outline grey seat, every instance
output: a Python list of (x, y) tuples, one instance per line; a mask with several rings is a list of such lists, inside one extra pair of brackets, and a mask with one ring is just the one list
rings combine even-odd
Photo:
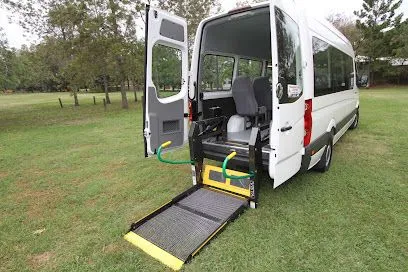
[(267, 112), (267, 117), (269, 121), (271, 119), (272, 107), (272, 94), (270, 82), (268, 77), (258, 77), (254, 79), (253, 83), (253, 87), (255, 95), (256, 100), (259, 106), (263, 106), (266, 108)]
[(232, 87), (232, 95), (236, 106), (237, 114), (245, 117), (247, 116), (252, 117), (257, 116), (259, 113), (258, 105), (253, 88), (253, 85), (250, 78), (246, 76), (241, 76), (236, 78), (233, 82)]
[[(252, 82), (250, 78), (246, 76), (240, 76), (235, 79), (232, 85), (232, 95), (236, 106), (237, 114), (242, 117), (248, 117), (254, 121), (253, 125), (258, 123), (258, 118), (261, 114), (265, 114), (265, 107), (259, 108), (255, 95)], [(228, 139), (231, 141), (243, 142), (248, 143), (250, 138), (251, 128), (246, 128), (241, 131), (232, 132), (228, 132)]]

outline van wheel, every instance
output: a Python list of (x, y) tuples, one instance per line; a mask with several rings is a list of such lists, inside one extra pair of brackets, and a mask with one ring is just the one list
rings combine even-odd
[(333, 149), (333, 137), (331, 134), (328, 142), (324, 152), (320, 160), (316, 166), (313, 168), (316, 170), (323, 173), (329, 170), (331, 164)]
[(358, 127), (359, 121), (359, 110), (357, 110), (355, 119), (354, 120), (350, 127), (350, 129), (356, 129)]

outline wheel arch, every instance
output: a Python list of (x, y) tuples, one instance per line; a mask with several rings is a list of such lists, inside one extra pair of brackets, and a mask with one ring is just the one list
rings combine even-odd
[(330, 119), (332, 120), (330, 121), (328, 126), (326, 132), (332, 132), (330, 131), (334, 130), (334, 134), (338, 133), (337, 132), (336, 127), (336, 123), (334, 119)]

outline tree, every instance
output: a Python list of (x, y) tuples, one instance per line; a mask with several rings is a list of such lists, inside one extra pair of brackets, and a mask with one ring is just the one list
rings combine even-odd
[(0, 89), (7, 89), (12, 88), (15, 83), (14, 80), (15, 81), (13, 73), (13, 64), (15, 56), (15, 52), (12, 51), (8, 46), (8, 42), (2, 28), (0, 28)]
[(399, 8), (403, 0), (364, 0), (362, 10), (353, 12), (358, 18), (356, 24), (357, 28), (361, 31), (362, 38), (360, 44), (361, 54), (368, 58), (369, 66), (369, 73), (370, 83), (374, 83), (374, 76), (375, 72), (380, 71), (384, 63), (380, 61), (380, 58), (392, 55), (391, 49), (385, 35), (385, 31), (399, 26), (403, 14), (396, 14), (398, 8)]
[[(133, 91), (135, 92), (140, 89), (143, 84), (144, 76), (144, 42), (135, 40), (131, 41), (127, 44), (127, 53), (128, 55), (126, 59), (125, 67), (128, 80), (132, 82), (133, 87)], [(135, 98), (137, 102), (137, 95)]]
[(390, 44), (393, 49), (392, 51), (393, 55), (393, 64), (395, 65), (391, 72), (392, 72), (397, 84), (404, 83), (408, 83), (408, 65), (407, 67), (408, 61), (408, 20), (400, 25), (400, 27), (395, 28), (387, 33), (391, 36), (390, 40), (391, 40)]
[(396, 33), (395, 34), (392, 41), (393, 49), (394, 47), (393, 52), (395, 57), (400, 59), (403, 61), (408, 61), (408, 20), (406, 20), (399, 28), (395, 29)]
[(76, 92), (79, 88), (93, 85), (101, 79), (107, 102), (109, 103), (108, 84), (112, 83), (116, 86), (120, 83), (122, 99), (122, 107), (127, 109), (128, 105), (126, 94), (125, 81), (131, 77), (136, 79), (140, 76), (129, 68), (131, 63), (134, 69), (139, 62), (132, 59), (136, 56), (134, 44), (138, 44), (135, 27), (136, 23), (135, 15), (142, 7), (142, 1), (136, 0), (43, 0), (30, 0), (14, 1), (6, 0), (5, 5), (14, 11), (14, 19), (18, 21), (24, 29), (41, 37), (41, 46), (38, 50), (47, 47), (51, 56), (45, 55), (45, 63), (49, 63), (49, 69), (62, 87), (72, 91), (77, 102)]
[(18, 62), (21, 68), (18, 71), (19, 84), (18, 88), (30, 91), (52, 91), (61, 90), (62, 87), (58, 78), (59, 74), (58, 58), (51, 50), (52, 43), (45, 43), (44, 43), (29, 47), (31, 48), (24, 47), (17, 52)]
[(36, 1), (34, 0), (25, 0), (9, 6), (16, 11), (15, 17), (19, 20), (21, 26), (32, 33), (42, 37), (43, 41), (41, 44), (46, 48), (46, 52), (45, 56), (50, 69), (58, 81), (61, 88), (71, 91), (74, 96), (75, 106), (79, 105), (77, 96), (77, 92), (81, 85), (86, 81), (84, 75), (79, 71), (80, 63), (79, 58), (82, 47), (80, 36), (81, 30), (87, 11), (84, 1), (68, 0), (61, 1), (53, 0)]
[(351, 43), (356, 54), (357, 55), (361, 54), (360, 53), (359, 48), (362, 37), (361, 36), (361, 32), (357, 27), (355, 21), (354, 21), (349, 17), (348, 17), (344, 14), (339, 13), (337, 14), (332, 14), (327, 17), (327, 20), (331, 22), (350, 42)]
[(265, 1), (263, 0), (238, 0), (236, 3), (236, 7), (241, 7), (248, 6), (252, 4), (263, 2)]

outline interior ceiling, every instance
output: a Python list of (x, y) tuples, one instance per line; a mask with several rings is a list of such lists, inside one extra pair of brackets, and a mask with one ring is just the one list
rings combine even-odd
[(270, 26), (269, 7), (257, 10), (233, 15), (216, 20), (207, 24), (204, 30), (204, 34), (203, 38), (204, 44), (203, 48), (204, 52), (220, 52), (240, 55), (243, 56), (258, 58), (267, 60), (271, 59), (270, 30)]

